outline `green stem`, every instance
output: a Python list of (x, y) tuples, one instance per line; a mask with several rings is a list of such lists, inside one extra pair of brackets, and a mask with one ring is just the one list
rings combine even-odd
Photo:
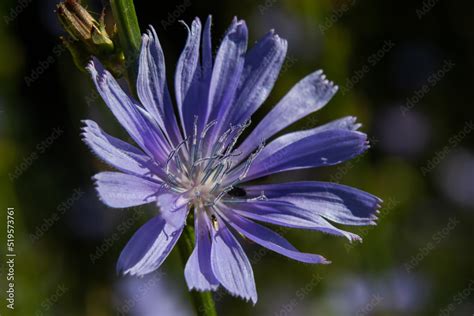
[(130, 86), (134, 89), (138, 71), (138, 59), (141, 43), (141, 34), (133, 2), (133, 0), (112, 0), (110, 1), (114, 18), (116, 23), (119, 36), (120, 45), (124, 53), (125, 57), (126, 72)]
[[(194, 290), (189, 293), (192, 297), (193, 303), (196, 310), (198, 316), (217, 316), (217, 314), (211, 292), (208, 291), (204, 292)], [(180, 238), (178, 245), (183, 263), (187, 262), (188, 259), (192, 252), (194, 248), (194, 230), (192, 225), (186, 225)]]

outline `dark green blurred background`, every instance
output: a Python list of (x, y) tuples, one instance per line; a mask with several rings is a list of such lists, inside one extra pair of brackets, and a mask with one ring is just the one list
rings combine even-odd
[[(214, 45), (218, 42), (234, 15), (247, 20), (252, 43), (272, 28), (289, 42), (288, 58), (274, 90), (255, 120), (274, 105), (294, 83), (315, 69), (322, 68), (342, 89), (324, 109), (295, 125), (291, 129), (309, 128), (344, 115), (357, 115), (372, 142), (372, 149), (360, 158), (333, 168), (278, 176), (278, 180), (301, 177), (339, 182), (360, 188), (382, 197), (385, 201), (378, 226), (350, 230), (364, 237), (364, 244), (350, 244), (347, 240), (314, 232), (288, 231), (285, 235), (301, 250), (319, 253), (334, 262), (327, 266), (305, 266), (247, 243), (248, 254), (254, 264), (259, 300), (255, 307), (219, 291), (216, 296), (219, 311), (225, 315), (472, 315), (474, 311), (474, 259), (472, 242), (474, 234), (474, 157), (473, 140), (474, 2), (440, 0), (410, 1), (249, 0), (229, 1), (180, 0), (176, 1), (135, 1), (142, 32), (150, 23), (156, 27), (167, 59), (169, 81), (186, 38), (185, 28), (176, 21), (213, 15)], [(111, 134), (123, 136), (123, 132), (95, 94), (88, 76), (75, 68), (69, 54), (57, 38), (62, 34), (53, 11), (58, 0), (3, 0), (0, 5), (0, 115), (1, 300), (0, 314), (9, 315), (191, 315), (179, 254), (173, 252), (160, 271), (144, 279), (123, 279), (115, 274), (115, 263), (122, 248), (137, 227), (157, 210), (146, 208), (125, 210), (109, 209), (99, 202), (92, 186), (91, 175), (105, 168), (80, 141), (81, 119), (91, 118), (97, 121)], [(15, 207), (16, 231), (16, 303), (14, 312), (6, 309), (5, 224), (7, 207)], [(89, 1), (88, 7), (98, 15), (106, 1)]]

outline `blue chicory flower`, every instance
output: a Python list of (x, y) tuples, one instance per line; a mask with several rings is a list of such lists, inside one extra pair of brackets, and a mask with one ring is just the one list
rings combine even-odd
[(164, 57), (154, 28), (143, 35), (137, 83), (138, 101), (123, 90), (116, 80), (95, 59), (88, 67), (99, 93), (116, 118), (139, 147), (134, 146), (107, 134), (93, 121), (87, 120), (83, 129), (84, 140), (96, 155), (119, 171), (101, 172), (94, 177), (100, 199), (112, 208), (124, 208), (155, 202), (161, 211), (139, 229), (124, 248), (118, 260), (117, 269), (124, 274), (141, 276), (159, 268), (179, 239), (189, 212), (193, 212), (196, 245), (185, 267), (185, 277), (189, 288), (201, 291), (216, 290), (220, 284), (233, 295), (256, 302), (257, 296), (252, 267), (238, 239), (243, 237), (285, 256), (305, 263), (326, 264), (330, 262), (320, 255), (300, 252), (280, 235), (260, 223), (269, 223), (287, 227), (322, 231), (326, 233), (347, 237), (350, 241), (361, 240), (359, 236), (335, 227), (330, 222), (347, 225), (374, 225), (381, 200), (371, 194), (340, 184), (312, 181), (249, 185), (248, 181), (285, 171), (335, 165), (363, 153), (368, 147), (367, 136), (357, 130), (360, 126), (354, 117), (345, 117), (322, 126), (277, 137), (264, 146), (264, 142), (291, 124), (323, 107), (337, 91), (337, 86), (327, 80), (321, 71), (313, 72), (297, 83), (239, 145), (238, 138), (250, 123), (250, 117), (264, 102), (275, 83), (287, 51), (287, 42), (271, 31), (247, 51), (247, 28), (244, 21), (235, 19), (225, 34), (216, 56), (211, 54), (210, 16), (203, 29), (198, 17), (192, 22), (185, 47), (178, 62), (175, 77), (175, 100), (178, 118), (166, 83)]

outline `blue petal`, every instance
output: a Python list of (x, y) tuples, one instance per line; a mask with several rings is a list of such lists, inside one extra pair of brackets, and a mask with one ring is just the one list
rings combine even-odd
[(304, 253), (300, 252), (285, 239), (273, 231), (261, 225), (255, 223), (247, 219), (236, 214), (231, 210), (227, 210), (225, 214), (228, 218), (231, 225), (241, 234), (264, 247), (283, 255), (295, 260), (307, 263), (318, 264), (326, 264), (330, 262), (320, 255)]
[[(313, 215), (310, 217), (321, 216), (333, 222), (348, 225), (371, 225), (375, 224), (376, 216), (382, 200), (375, 196), (366, 192), (347, 186), (334, 183), (309, 181), (303, 182), (296, 182), (251, 186), (244, 186), (249, 198), (259, 196), (263, 191), (269, 202), (288, 203)], [(257, 201), (254, 205), (258, 207), (266, 201)]]
[(204, 28), (204, 32), (202, 34), (202, 70), (203, 78), (208, 78), (207, 82), (210, 82), (212, 75), (213, 64), (212, 47), (211, 33), (212, 17), (209, 15)]
[(159, 214), (146, 223), (137, 231), (124, 248), (117, 263), (117, 271), (126, 274), (141, 276), (154, 271), (159, 267), (169, 254), (175, 245), (182, 232), (182, 228), (176, 230), (172, 229)]
[(287, 94), (262, 120), (255, 128), (238, 149), (241, 154), (239, 160), (243, 159), (258, 147), (262, 142), (267, 140), (278, 132), (300, 119), (322, 108), (332, 97), (337, 92), (337, 87), (333, 83), (328, 81), (320, 70), (309, 75), (296, 84)]
[[(162, 180), (165, 175), (162, 169), (153, 163), (152, 159), (147, 156), (139, 149), (129, 144), (111, 136), (106, 133), (94, 122), (90, 120), (86, 120), (83, 122), (87, 125), (83, 128), (83, 140), (92, 150), (97, 156), (107, 163), (121, 171), (134, 174), (140, 176), (151, 175), (151, 171), (154, 175), (158, 175)], [(163, 155), (162, 159), (167, 158)]]
[(118, 172), (102, 172), (95, 175), (96, 186), (100, 199), (107, 205), (114, 208), (123, 208), (145, 204), (155, 201), (157, 195), (160, 191), (162, 184), (150, 178), (145, 179), (145, 178)]
[(245, 60), (245, 54), (247, 47), (247, 41), (248, 33), (246, 25), (244, 21), (238, 21), (234, 19), (233, 23), (227, 31), (217, 53), (213, 70), (209, 91), (209, 107), (211, 110), (211, 120), (218, 119), (212, 135), (214, 139), (210, 139), (210, 144), (214, 143), (215, 138), (219, 136), (219, 132), (223, 126), (223, 120), (219, 119), (224, 116), (229, 110), (232, 104), (233, 99), (239, 83)]
[(164, 56), (160, 45), (158, 37), (154, 29), (150, 26), (148, 33), (143, 35), (141, 48), (137, 81), (137, 92), (140, 100), (144, 107), (151, 115), (158, 124), (161, 129), (166, 135), (175, 145), (179, 142), (181, 138), (174, 111), (173, 106), (166, 82), (166, 76)]
[(97, 88), (104, 101), (120, 123), (127, 131), (133, 139), (149, 156), (154, 158), (159, 161), (163, 152), (169, 153), (170, 149), (160, 130), (155, 127), (151, 123), (143, 114), (144, 112), (140, 111), (140, 106), (124, 92), (117, 82), (109, 72), (103, 69), (102, 65), (95, 60), (89, 64), (88, 69)]
[(230, 124), (235, 125), (241, 124), (248, 120), (251, 116), (261, 105), (265, 100), (271, 91), (276, 80), (286, 55), (287, 47), (287, 42), (272, 31), (255, 44), (255, 46), (246, 54), (244, 67), (232, 106), (224, 117), (219, 117), (223, 122), (223, 128), (228, 127)]
[(220, 226), (217, 232), (212, 230), (214, 234), (212, 242), (211, 257), (212, 270), (220, 283), (232, 294), (243, 298), (247, 300), (251, 300), (254, 304), (257, 302), (257, 295), (254, 277), (252, 268), (247, 256), (241, 246), (236, 239), (225, 225), (223, 221), (220, 221)]
[(345, 130), (354, 131), (358, 130), (361, 126), (361, 124), (357, 122), (357, 118), (353, 116), (347, 116), (330, 122), (312, 129), (305, 131), (300, 132), (303, 136), (306, 132), (308, 134), (313, 133), (317, 131), (330, 130), (337, 129), (341, 129)]
[(160, 208), (162, 217), (164, 218), (168, 225), (176, 229), (183, 227), (185, 225), (186, 219), (189, 209), (188, 205), (188, 200), (183, 197), (179, 195), (169, 193), (165, 193), (160, 195), (157, 199), (157, 206)]
[[(366, 139), (366, 135), (360, 132), (340, 129), (330, 130), (318, 130), (317, 128), (313, 130), (287, 134), (274, 140), (261, 151), (253, 162), (244, 179), (242, 180), (247, 181), (268, 175), (280, 172), (305, 168), (309, 168), (334, 165), (353, 158), (365, 151), (368, 147)], [(231, 182), (239, 176), (242, 172), (242, 167), (236, 169), (229, 177), (226, 181)]]
[(203, 127), (205, 126), (211, 113), (212, 107), (211, 109), (212, 104), (209, 104), (209, 92), (210, 83), (212, 78), (213, 66), (213, 57), (212, 46), (211, 31), (212, 19), (211, 15), (209, 15), (205, 25), (202, 34), (202, 55), (201, 74), (202, 76), (200, 82), (200, 104), (197, 108), (197, 114), (199, 118), (199, 132), (201, 132)]
[(192, 22), (191, 30), (185, 25), (188, 31), (188, 38), (184, 49), (179, 59), (176, 70), (175, 81), (176, 100), (183, 128), (188, 136), (192, 132), (194, 120), (194, 116), (198, 115), (197, 106), (196, 106), (200, 99), (199, 90), (200, 87), (198, 82), (201, 77), (201, 70), (199, 57), (201, 34), (201, 21), (197, 18)]
[(216, 290), (219, 284), (219, 283), (212, 271), (211, 264), (211, 244), (209, 228), (206, 222), (206, 215), (202, 212), (195, 212), (195, 235), (196, 245), (192, 253), (187, 262), (185, 269), (185, 278), (189, 289), (195, 289), (201, 291)]
[(231, 206), (236, 213), (251, 219), (263, 222), (287, 227), (303, 229), (315, 230), (334, 235), (346, 237), (351, 241), (361, 241), (361, 239), (358, 235), (339, 229), (331, 224), (322, 217), (308, 209), (300, 209), (291, 204), (283, 202), (268, 200), (270, 201), (252, 201), (232, 204)]

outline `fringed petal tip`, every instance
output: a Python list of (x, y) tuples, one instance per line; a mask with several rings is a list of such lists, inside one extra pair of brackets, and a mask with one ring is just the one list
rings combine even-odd
[(218, 290), (219, 286), (220, 285), (210, 285), (210, 287), (200, 287), (196, 285), (191, 285), (187, 284), (189, 291), (206, 292), (207, 291), (214, 291)]
[[(330, 230), (324, 227), (317, 227), (313, 228), (310, 228), (315, 231), (316, 231), (332, 236), (345, 237), (350, 242), (348, 243), (358, 242), (362, 242), (362, 238), (358, 235), (354, 233), (350, 232), (340, 229), (334, 230)], [(325, 258), (322, 259), (326, 260)]]
[(362, 243), (363, 241), (363, 240), (359, 235), (352, 233), (347, 233), (347, 236), (346, 236), (349, 240), (350, 243), (357, 242)]
[[(195, 29), (195, 28), (199, 27), (200, 29), (201, 25), (201, 20), (197, 17), (195, 17), (191, 24), (191, 28)], [(188, 32), (188, 34), (191, 33), (191, 30), (188, 25), (184, 20), (178, 20), (178, 23), (182, 24), (186, 29)]]
[(304, 264), (309, 264), (313, 265), (316, 264), (327, 265), (332, 264), (332, 261), (328, 260), (328, 259), (321, 255), (310, 253), (301, 253), (301, 255), (309, 257), (311, 257), (311, 261), (305, 261), (297, 260), (294, 258), (292, 258), (288, 257), (288, 259), (292, 262), (296, 262), (294, 261)]
[(319, 86), (317, 87), (322, 90), (321, 91), (322, 94), (332, 95), (336, 93), (338, 91), (339, 87), (335, 85), (333, 81), (328, 80), (326, 74), (324, 74), (323, 70), (319, 70), (314, 73), (319, 77), (315, 80), (315, 86)]
[(153, 41), (158, 39), (158, 36), (155, 29), (152, 25), (149, 25), (147, 29), (147, 33), (144, 34), (148, 35), (149, 39), (149, 40), (153, 40)]
[(94, 175), (90, 178), (92, 179), (95, 186), (97, 186), (98, 182), (100, 178), (100, 173)]
[[(367, 217), (369, 220), (366, 224), (366, 225), (371, 226), (376, 226), (378, 223), (380, 212), (381, 214), (380, 209), (382, 207), (381, 202), (383, 201), (379, 198), (374, 196), (374, 204), (372, 208), (372, 211), (369, 213)], [(363, 239), (359, 236), (355, 234), (349, 233), (354, 237), (349, 241), (351, 242), (356, 241), (362, 243)]]
[(81, 123), (84, 125), (80, 127), (81, 133), (80, 135), (83, 137), (82, 140), (85, 141), (86, 134), (91, 133), (95, 130), (99, 129), (99, 127), (97, 123), (91, 120), (81, 120)]
[(81, 128), (88, 127), (97, 127), (98, 125), (97, 123), (92, 120), (86, 119), (79, 121), (85, 125)]
[(145, 275), (133, 275), (130, 271), (125, 269), (125, 268), (121, 266), (120, 262), (117, 262), (116, 267), (116, 273), (117, 275), (122, 277), (129, 276), (143, 277)]
[(251, 302), (253, 306), (255, 306), (257, 302), (258, 298), (259, 297), (249, 297), (251, 296), (246, 297), (238, 295), (236, 295), (232, 294), (235, 296), (242, 299), (246, 302)]
[[(320, 255), (311, 253), (300, 253), (305, 256), (312, 257), (311, 261), (306, 261), (296, 260), (297, 262), (301, 262), (307, 264), (320, 264), (325, 265), (330, 264), (333, 262)], [(290, 259), (292, 259), (291, 257)], [(295, 260), (294, 258), (293, 260)]]
[(104, 67), (97, 57), (92, 57), (92, 58), (88, 63), (85, 68), (93, 77), (94, 78), (96, 78), (98, 74), (99, 75), (102, 76), (106, 71)]
[(130, 268), (125, 267), (119, 260), (116, 265), (116, 268), (115, 268), (117, 276), (124, 277), (129, 277), (142, 278), (151, 273), (156, 271), (148, 271), (143, 273), (139, 271), (135, 271)]
[(100, 173), (98, 173), (91, 177), (91, 178), (93, 185), (94, 188), (97, 193), (97, 196), (100, 202), (109, 207), (114, 208), (120, 208), (118, 207), (110, 206), (106, 199), (103, 198), (101, 193), (100, 182)]
[(332, 264), (332, 261), (329, 260), (323, 257), (322, 256), (323, 260), (318, 264), (323, 264), (325, 265)]
[(236, 16), (234, 16), (231, 23), (230, 27), (228, 28), (228, 32), (234, 30), (236, 28), (243, 27), (247, 28), (247, 26), (245, 20), (241, 19), (240, 19)]
[(328, 129), (342, 129), (350, 131), (357, 131), (362, 127), (361, 123), (357, 122), (357, 117), (355, 116), (348, 116), (341, 118), (321, 126), (323, 127), (327, 126)]
[(362, 127), (362, 124), (357, 122), (357, 117), (353, 116), (348, 116), (347, 123), (347, 127), (345, 127), (349, 130), (357, 131), (358, 130)]
[(115, 270), (117, 276), (122, 277), (132, 277), (140, 279), (145, 277), (150, 274), (157, 271), (157, 270), (141, 272), (142, 271), (135, 271), (130, 268), (123, 267), (120, 263), (121, 262), (117, 262)]
[(261, 42), (264, 42), (270, 40), (277, 43), (277, 45), (282, 47), (285, 54), (286, 56), (287, 44), (287, 40), (279, 36), (280, 35), (276, 33), (275, 29), (271, 29), (258, 41), (257, 41), (255, 45), (258, 45), (260, 41)]
[(381, 213), (381, 211), (383, 200), (375, 196), (374, 195), (375, 202), (374, 200), (373, 211), (369, 214), (369, 218), (372, 220), (368, 223), (368, 225), (375, 226), (378, 224), (379, 217)]
[(105, 68), (99, 60), (95, 57), (93, 57), (89, 62), (85, 68), (90, 74), (92, 78), (92, 79), (97, 86), (99, 89), (99, 87), (103, 87), (103, 85), (107, 83), (107, 78), (112, 76)]
[(247, 294), (249, 295), (245, 295), (242, 293), (236, 292), (231, 290), (227, 288), (225, 288), (228, 293), (235, 297), (243, 300), (247, 303), (251, 302), (253, 306), (255, 306), (258, 300), (258, 294), (256, 293), (254, 293), (254, 295)]
[(283, 50), (285, 51), (285, 55), (287, 50), (288, 44), (287, 40), (281, 37), (277, 34), (274, 34), (273, 37), (275, 41), (279, 43), (279, 45), (283, 47)]
[(367, 198), (369, 198), (372, 200), (370, 204), (370, 207), (372, 211), (368, 214), (370, 219), (378, 220), (378, 217), (377, 215), (380, 215), (381, 212), (380, 211), (383, 205), (383, 200), (376, 196), (366, 192), (364, 192), (367, 196)]
[(94, 61), (95, 57), (92, 57), (94, 58), (90, 60), (85, 67), (86, 70), (94, 77), (97, 72), (95, 68)]
[(159, 40), (156, 31), (152, 25), (148, 25), (148, 27), (145, 33), (143, 33), (141, 38), (142, 42), (142, 49), (147, 47), (154, 43), (158, 43), (156, 44), (159, 45)]
[(143, 34), (141, 38), (142, 48), (147, 47), (150, 40), (150, 35), (148, 34), (149, 30), (148, 32)]
[(286, 39), (281, 37), (276, 31), (275, 29), (271, 29), (264, 37), (270, 37), (276, 42), (283, 47), (284, 47), (286, 53), (287, 45), (287, 41)]
[(360, 131), (354, 130), (353, 133), (358, 136), (359, 141), (358, 150), (355, 151), (353, 157), (357, 156), (363, 153), (369, 149), (370, 147), (370, 142), (369, 142), (367, 134), (364, 133)]
[(197, 26), (201, 26), (201, 21), (199, 17), (195, 17), (192, 23), (192, 26), (197, 27)]
[(91, 177), (93, 184), (94, 189), (97, 193), (97, 197), (100, 202), (108, 207), (113, 208), (120, 208), (109, 205), (107, 202), (102, 196), (99, 183), (98, 174), (97, 174)]

